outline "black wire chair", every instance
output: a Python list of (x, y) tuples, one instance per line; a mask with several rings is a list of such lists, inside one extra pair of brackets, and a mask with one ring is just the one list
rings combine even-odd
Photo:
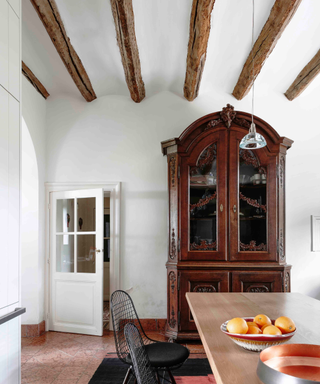
[(133, 370), (138, 384), (158, 384), (158, 379), (154, 370), (153, 370), (141, 336), (139, 331), (133, 323), (129, 323), (125, 325), (124, 331), (126, 340), (128, 345), (133, 366)]
[(125, 377), (123, 384), (127, 384), (132, 376), (132, 361), (128, 345), (125, 336), (124, 329), (127, 323), (131, 323), (135, 325), (140, 333), (144, 346), (152, 367), (156, 371), (157, 377), (159, 371), (163, 371), (167, 372), (172, 383), (176, 384), (175, 380), (170, 370), (180, 367), (189, 357), (189, 350), (180, 344), (164, 342), (160, 342), (150, 339), (145, 333), (142, 327), (131, 297), (125, 292), (121, 290), (117, 290), (112, 293), (110, 303), (116, 349), (119, 359), (130, 366)]

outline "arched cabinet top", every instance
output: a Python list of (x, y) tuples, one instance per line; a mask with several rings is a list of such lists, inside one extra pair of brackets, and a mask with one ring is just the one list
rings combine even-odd
[[(248, 132), (251, 122), (251, 114), (246, 112), (239, 111), (235, 111), (233, 106), (229, 104), (220, 111), (209, 114), (200, 118), (188, 126), (182, 133), (179, 138), (175, 138), (161, 142), (163, 155), (167, 155), (171, 153), (188, 154), (197, 141), (200, 140), (211, 133), (221, 130), (230, 130), (243, 132), (244, 136)], [(265, 138), (267, 142), (267, 150), (271, 153), (277, 153), (282, 150), (284, 152), (291, 147), (293, 141), (285, 137), (280, 136), (275, 129), (262, 119), (254, 115), (254, 121), (256, 126), (257, 132), (261, 133)]]

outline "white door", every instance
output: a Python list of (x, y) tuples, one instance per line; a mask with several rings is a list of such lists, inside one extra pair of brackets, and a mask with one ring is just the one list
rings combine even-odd
[(103, 328), (103, 193), (102, 189), (53, 192), (50, 195), (50, 274), (51, 278), (50, 287), (50, 305), (49, 324), (50, 330), (103, 336)]

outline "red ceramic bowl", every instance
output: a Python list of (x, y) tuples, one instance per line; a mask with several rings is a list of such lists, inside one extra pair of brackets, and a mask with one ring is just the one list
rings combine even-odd
[[(253, 334), (241, 334), (229, 333), (227, 330), (227, 326), (228, 320), (221, 325), (220, 330), (232, 339), (235, 343), (243, 348), (251, 351), (260, 352), (265, 349), (269, 347), (282, 344), (286, 342), (293, 337), (296, 331), (287, 334), (279, 335), (275, 335)], [(249, 321), (253, 321), (255, 317), (243, 317), (244, 320)], [(271, 320), (273, 325), (274, 325), (275, 320)]]

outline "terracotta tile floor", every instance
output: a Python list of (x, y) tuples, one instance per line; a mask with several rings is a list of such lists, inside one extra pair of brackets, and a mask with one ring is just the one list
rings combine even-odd
[[(87, 384), (102, 361), (104, 357), (116, 357), (113, 333), (105, 330), (103, 337), (90, 336), (55, 332), (47, 332), (40, 337), (22, 338), (21, 367), (22, 384)], [(204, 351), (202, 345), (194, 343), (187, 345), (191, 353), (191, 358), (201, 358), (205, 357)], [(148, 336), (159, 341), (166, 341), (166, 337), (160, 333), (148, 332)]]

